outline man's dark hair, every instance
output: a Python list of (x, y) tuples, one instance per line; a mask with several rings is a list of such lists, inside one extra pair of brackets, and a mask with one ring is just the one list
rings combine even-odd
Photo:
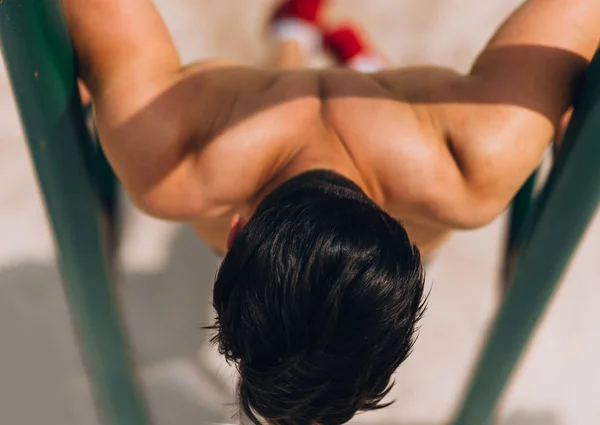
[(282, 184), (264, 199), (225, 257), (216, 277), (213, 302), (217, 315), (214, 340), (227, 360), (236, 364), (240, 374), (239, 399), (243, 413), (255, 424), (267, 423), (277, 425), (332, 425), (346, 423), (358, 412), (387, 407), (381, 403), (392, 387), (391, 375), (409, 354), (415, 339), (415, 325), (424, 311), (424, 275), (418, 249), (412, 244), (400, 223), (381, 209), (354, 183), (333, 172), (319, 170), (304, 173)]

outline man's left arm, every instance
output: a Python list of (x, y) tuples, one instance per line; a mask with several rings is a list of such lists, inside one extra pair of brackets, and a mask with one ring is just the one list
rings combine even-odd
[(374, 76), (396, 91), (398, 96), (411, 102), (418, 118), (436, 134), (458, 171), (458, 177), (450, 182), (438, 182), (447, 189), (441, 191), (438, 208), (443, 221), (458, 227), (475, 227), (487, 223), (502, 212), (528, 177), (538, 165), (546, 149), (560, 126), (562, 117), (571, 105), (577, 90), (600, 41), (600, 3), (596, 0), (528, 0), (514, 12), (499, 29), (475, 62), (470, 72), (464, 75), (447, 69), (433, 68), (393, 71), (386, 71)]
[(80, 65), (81, 78), (92, 94), (100, 140), (108, 159), (128, 194), (138, 207), (150, 214), (166, 219), (185, 220), (213, 213), (224, 205), (217, 205), (205, 182), (211, 178), (199, 160), (212, 135), (225, 125), (238, 98), (244, 93), (256, 91), (270, 84), (272, 74), (215, 60), (201, 62), (183, 67), (171, 37), (152, 0), (63, 0), (67, 22)]

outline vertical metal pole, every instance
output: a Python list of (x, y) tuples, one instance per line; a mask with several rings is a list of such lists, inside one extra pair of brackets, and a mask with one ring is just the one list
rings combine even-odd
[(511, 204), (509, 221), (506, 244), (505, 258), (504, 258), (501, 283), (502, 295), (508, 290), (510, 277), (514, 267), (514, 262), (518, 249), (519, 236), (533, 205), (534, 199), (534, 192), (538, 174), (537, 169), (528, 179), (516, 196)]
[(94, 392), (101, 417), (107, 425), (144, 425), (148, 423), (145, 407), (131, 370), (125, 335), (122, 329), (113, 286), (104, 238), (99, 190), (87, 168), (86, 151), (91, 145), (76, 87), (75, 62), (67, 28), (64, 22), (60, 0), (3, 0), (0, 4), (0, 38), (2, 50), (43, 195), (56, 240), (58, 259), (70, 308), (79, 337), (83, 357), (92, 381)]
[(538, 322), (558, 284), (584, 232), (594, 215), (600, 200), (600, 55), (597, 54), (589, 69), (579, 97), (575, 103), (575, 111), (565, 137), (563, 150), (554, 167), (546, 186), (526, 223), (519, 255), (511, 280), (510, 288), (496, 318), (481, 358), (453, 425), (479, 425), (489, 423), (498, 402)]
[(530, 211), (532, 205), (537, 175), (537, 170), (529, 178), (515, 197), (511, 205), (511, 212), (509, 226), (508, 240), (507, 245), (509, 251), (512, 248), (517, 240), (523, 225)]

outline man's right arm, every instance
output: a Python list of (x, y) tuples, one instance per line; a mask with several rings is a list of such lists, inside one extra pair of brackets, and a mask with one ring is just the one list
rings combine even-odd
[(95, 105), (96, 121), (102, 145), (111, 164), (127, 191), (136, 203), (146, 204), (149, 197), (163, 185), (166, 176), (178, 170), (182, 159), (180, 155), (183, 146), (177, 146), (183, 139), (174, 109), (169, 104), (169, 91), (180, 69), (180, 60), (169, 34), (151, 0), (63, 0), (67, 22), (78, 58), (81, 77), (91, 92)]

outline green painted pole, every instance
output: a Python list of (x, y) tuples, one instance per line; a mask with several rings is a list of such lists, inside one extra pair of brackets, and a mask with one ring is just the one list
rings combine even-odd
[(90, 375), (101, 417), (106, 425), (146, 425), (148, 421), (144, 403), (131, 370), (125, 335), (122, 329), (107, 255), (104, 226), (99, 190), (88, 168), (91, 141), (83, 119), (83, 114), (76, 85), (75, 64), (68, 32), (64, 22), (60, 0), (3, 0), (0, 4), (0, 40), (5, 61), (55, 238), (58, 258), (67, 297), (78, 335), (85, 364)]
[(579, 97), (575, 103), (575, 111), (565, 137), (564, 146), (547, 183), (525, 224), (520, 250), (508, 292), (492, 327), (487, 343), (453, 425), (482, 425), (490, 422), (497, 404), (517, 364), (587, 227), (594, 215), (600, 201), (600, 55), (596, 54), (589, 69)]
[(519, 242), (519, 236), (534, 203), (534, 192), (538, 174), (536, 170), (529, 178), (520, 190), (511, 204), (507, 235), (505, 256), (503, 266), (501, 284), (502, 294), (506, 293), (508, 289), (510, 281), (510, 277), (514, 268), (515, 259), (518, 254)]
[(507, 246), (509, 250), (514, 247), (524, 223), (532, 207), (537, 176), (537, 170), (529, 178), (520, 190), (514, 199), (511, 205), (511, 211)]

